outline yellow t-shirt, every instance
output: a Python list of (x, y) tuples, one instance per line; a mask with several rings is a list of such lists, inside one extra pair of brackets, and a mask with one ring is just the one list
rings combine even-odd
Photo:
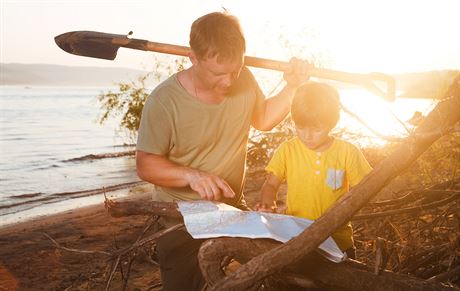
[[(348, 142), (334, 138), (333, 145), (323, 152), (316, 152), (306, 147), (299, 138), (297, 137), (283, 143), (275, 152), (265, 171), (273, 173), (279, 180), (287, 182), (287, 214), (313, 220), (318, 218), (345, 193), (349, 191), (349, 188), (359, 183), (363, 177), (371, 171), (370, 166), (359, 149)], [(351, 224), (347, 223), (333, 234), (334, 239), (340, 248), (344, 251), (353, 245), (352, 231)]]

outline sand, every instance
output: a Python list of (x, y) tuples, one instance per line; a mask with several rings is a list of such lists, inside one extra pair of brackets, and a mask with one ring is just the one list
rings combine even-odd
[[(71, 252), (57, 248), (50, 239), (43, 234), (46, 233), (64, 247), (85, 250), (111, 252), (132, 245), (143, 231), (148, 217), (136, 216), (121, 218), (113, 218), (109, 216), (102, 202), (93, 205), (65, 211), (61, 213), (43, 216), (35, 219), (6, 226), (0, 228), (0, 291), (7, 290), (105, 290), (112, 264), (116, 258), (103, 254), (90, 254)], [(161, 282), (159, 269), (150, 258), (152, 254), (150, 247), (146, 247), (139, 250), (133, 261), (126, 290), (161, 290)], [(248, 205), (254, 205), (258, 197), (260, 187), (263, 181), (263, 175), (256, 174), (248, 179), (244, 189)], [(152, 186), (145, 185), (127, 189), (123, 199), (142, 199), (149, 200), (153, 190)], [(111, 282), (109, 290), (122, 290), (124, 281), (118, 269)], [(122, 259), (123, 273), (127, 272), (130, 257)], [(154, 233), (153, 229), (148, 231), (146, 235)]]
[[(45, 232), (63, 246), (76, 249), (104, 251), (110, 252), (131, 245), (142, 231), (147, 217), (137, 216), (125, 218), (113, 218), (108, 215), (102, 202), (98, 204), (67, 211), (62, 213), (46, 216), (36, 219), (7, 226), (0, 229), (0, 290), (105, 290), (107, 280), (113, 260), (110, 256), (102, 254), (89, 254), (72, 252), (58, 249), (44, 234)], [(146, 253), (141, 252), (135, 257), (129, 277), (128, 290), (160, 290), (161, 287), (149, 288), (160, 283), (159, 268), (152, 263)], [(118, 270), (108, 290), (121, 290), (124, 285)], [(126, 273), (128, 257), (121, 262)], [(139, 199), (148, 199), (149, 195), (139, 195)]]

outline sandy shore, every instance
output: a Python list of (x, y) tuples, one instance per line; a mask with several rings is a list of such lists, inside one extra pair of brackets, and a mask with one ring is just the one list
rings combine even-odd
[[(110, 274), (111, 265), (115, 260), (110, 256), (103, 254), (93, 254), (79, 253), (58, 249), (49, 238), (43, 234), (46, 233), (64, 247), (85, 250), (110, 252), (132, 245), (143, 231), (147, 217), (141, 216), (135, 216), (123, 218), (111, 218), (105, 209), (101, 199), (99, 203), (94, 205), (70, 210), (57, 214), (43, 216), (35, 219), (6, 226), (0, 228), (0, 291), (9, 290), (105, 290), (107, 281)], [(150, 250), (146, 248), (140, 250), (136, 255), (130, 272), (127, 290), (161, 290), (160, 270), (150, 259)], [(246, 199), (249, 205), (253, 205), (258, 198), (258, 192), (263, 181), (263, 176), (256, 173), (247, 180), (245, 187)], [(141, 199), (150, 200), (153, 187), (147, 184), (127, 189), (123, 199)], [(122, 290), (123, 284), (121, 273), (118, 269), (108, 290)], [(125, 274), (128, 268), (129, 258), (124, 258), (121, 263)], [(145, 235), (151, 234), (155, 230), (149, 230)], [(111, 197), (113, 193), (107, 193), (107, 197)]]
[[(102, 254), (89, 254), (72, 252), (58, 249), (43, 233), (46, 233), (64, 247), (85, 250), (113, 252), (115, 250), (131, 245), (143, 230), (147, 217), (112, 218), (107, 213), (102, 202), (93, 205), (6, 226), (0, 229), (0, 290), (104, 290), (113, 260), (110, 256)], [(138, 253), (132, 265), (128, 285), (130, 290), (156, 290), (156, 288), (148, 288), (160, 282), (159, 270), (147, 257), (144, 253)], [(150, 195), (145, 187), (137, 188), (130, 189), (130, 198), (149, 199)], [(123, 283), (120, 272), (116, 271), (110, 290), (121, 290)], [(129, 257), (122, 261), (123, 267), (126, 273)]]

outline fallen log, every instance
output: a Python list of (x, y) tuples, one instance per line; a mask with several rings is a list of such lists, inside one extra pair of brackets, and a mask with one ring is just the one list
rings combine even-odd
[(175, 203), (152, 201), (136, 200), (126, 200), (114, 201), (106, 198), (105, 202), (105, 206), (108, 212), (111, 216), (116, 218), (129, 216), (140, 215), (148, 216), (151, 215), (157, 215), (166, 217), (183, 218), (177, 207), (177, 204)]
[(407, 168), (434, 142), (442, 136), (460, 120), (460, 74), (449, 88), (445, 96), (446, 98), (435, 107), (414, 133), (399, 145), (393, 154), (383, 161), (355, 187), (340, 199), (321, 217), (302, 233), (285, 244), (277, 247), (251, 260), (242, 266), (238, 270), (211, 286), (209, 290), (239, 290), (246, 289), (255, 283), (270, 275), (280, 271), (287, 266), (296, 262), (306, 254), (310, 253), (339, 227), (351, 219), (356, 212), (360, 209), (386, 185)]
[[(430, 282), (416, 278), (383, 270), (377, 275), (372, 272), (372, 268), (356, 261), (348, 260), (341, 263), (332, 263), (316, 252), (311, 252), (301, 260), (300, 264), (284, 268), (277, 276), (284, 281), (303, 286), (308, 285), (326, 289), (355, 290), (374, 290), (378, 291), (395, 290), (454, 290), (454, 288), (446, 287), (438, 283)], [(267, 252), (282, 244), (274, 240), (264, 239), (232, 238), (219, 238), (205, 241), (199, 251), (198, 257), (203, 276), (209, 285), (213, 286), (226, 276), (221, 266), (225, 258), (230, 257), (243, 264), (254, 257)], [(250, 286), (256, 288), (259, 286)]]

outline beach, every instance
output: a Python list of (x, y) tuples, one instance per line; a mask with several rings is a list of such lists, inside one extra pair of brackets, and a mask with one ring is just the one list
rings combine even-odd
[[(136, 216), (121, 218), (112, 218), (104, 207), (104, 196), (113, 199), (150, 199), (153, 189), (151, 185), (141, 182), (136, 174), (133, 144), (126, 144), (113, 137), (114, 127), (100, 128), (95, 122), (86, 122), (97, 113), (93, 105), (95, 91), (45, 89), (34, 91), (23, 89), (15, 89), (2, 96), (4, 114), (2, 122), (3, 129), (0, 141), (4, 163), (0, 167), (2, 192), (0, 196), (0, 290), (105, 290), (113, 265), (117, 259), (113, 254), (119, 250), (132, 245), (143, 231), (148, 217)], [(388, 261), (387, 269), (425, 279), (442, 274), (455, 267), (456, 248), (448, 247), (456, 241), (455, 212), (458, 206), (454, 200), (415, 215), (409, 212), (383, 219), (371, 219), (354, 222), (358, 260), (372, 266), (375, 260), (374, 245), (375, 237), (383, 237), (391, 243), (392, 255)], [(115, 271), (108, 290), (122, 290), (127, 277), (126, 287), (130, 290), (161, 290), (161, 281), (158, 267), (151, 258), (153, 253), (150, 244), (121, 259), (119, 268)], [(414, 166), (412, 177), (399, 179), (426, 187), (443, 181), (457, 171), (455, 160), (445, 153), (453, 152), (458, 139), (452, 136), (450, 142), (439, 143), (434, 149), (437, 154), (424, 159), (430, 167)], [(253, 206), (258, 198), (264, 176), (263, 165), (249, 165), (244, 191), (248, 205)], [(402, 208), (411, 206), (398, 204), (399, 196), (405, 194), (402, 190), (415, 188), (405, 183), (395, 183), (395, 188), (388, 186), (378, 199), (392, 199), (385, 209), (378, 205), (371, 205), (363, 214), (390, 212), (391, 207)], [(366, 151), (371, 162), (377, 164), (384, 155), (383, 148), (374, 153)], [(413, 195), (412, 206), (418, 209), (424, 199), (424, 195)], [(68, 114), (62, 114), (55, 100), (60, 99), (67, 107)], [(435, 261), (424, 263), (424, 254), (438, 254)], [(30, 101), (35, 103), (38, 109), (22, 111)], [(422, 260), (411, 268), (402, 268), (407, 265), (411, 265), (415, 258)], [(149, 229), (143, 237), (153, 233), (154, 229)], [(282, 201), (286, 188), (278, 198)], [(455, 283), (459, 279), (452, 277), (451, 282)], [(420, 173), (429, 173), (429, 177), (425, 177)], [(436, 160), (436, 168), (431, 164)], [(256, 158), (261, 158), (260, 152)]]
[[(104, 290), (113, 260), (109, 255), (101, 254), (92, 254), (73, 252), (59, 249), (45, 234), (47, 234), (63, 247), (72, 248), (81, 250), (110, 252), (131, 245), (143, 230), (147, 217), (138, 216), (121, 218), (112, 218), (107, 212), (102, 202), (94, 205), (79, 208), (52, 215), (44, 216), (27, 221), (9, 225), (0, 228), (0, 290)], [(148, 287), (157, 285), (160, 281), (159, 271), (158, 267), (148, 260), (146, 254), (138, 253), (132, 265), (128, 285), (130, 290), (158, 290)], [(149, 187), (142, 186), (128, 189), (130, 199), (150, 199)], [(109, 290), (122, 290), (123, 281), (119, 271), (116, 271)], [(126, 270), (127, 261), (121, 261), (122, 267)]]
[[(4, 226), (0, 228), (0, 291), (8, 290), (105, 290), (107, 281), (111, 271), (112, 263), (117, 259), (105, 254), (91, 254), (75, 252), (59, 249), (45, 234), (47, 234), (63, 247), (76, 249), (84, 251), (93, 251), (112, 252), (132, 245), (143, 231), (148, 217), (138, 216), (115, 218), (109, 216), (102, 200), (100, 203), (70, 210), (55, 214), (42, 216), (33, 219)], [(151, 250), (147, 249), (141, 249), (136, 253), (129, 275), (128, 290), (161, 290), (161, 282), (159, 268), (150, 260)], [(150, 200), (153, 188), (149, 183), (123, 190), (125, 193), (114, 195), (107, 192), (107, 196), (122, 196), (117, 199), (133, 199)], [(258, 191), (263, 180), (263, 175), (256, 173), (250, 176), (245, 186), (248, 204), (253, 205), (258, 197)], [(108, 290), (121, 290), (123, 286), (123, 281), (119, 268), (115, 273)], [(125, 272), (129, 263), (129, 257), (120, 262)], [(144, 237), (155, 231), (149, 230)]]

